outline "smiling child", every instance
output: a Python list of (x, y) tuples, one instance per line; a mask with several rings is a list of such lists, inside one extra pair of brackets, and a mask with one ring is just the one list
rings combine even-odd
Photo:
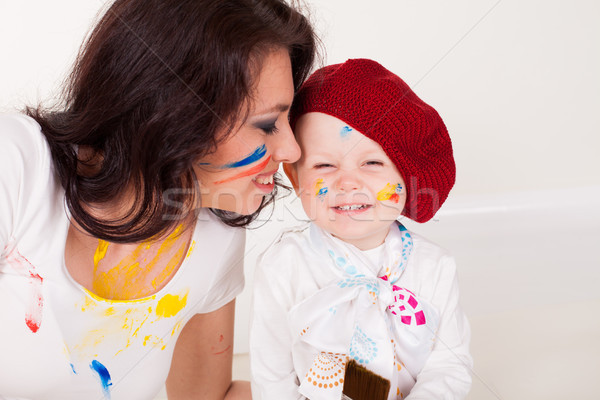
[(438, 246), (407, 230), (398, 220), (403, 215), (418, 222), (430, 220), (446, 199), (455, 179), (455, 167), (450, 139), (444, 124), (436, 111), (417, 97), (401, 79), (373, 60), (357, 59), (319, 69), (303, 85), (295, 98), (289, 118), (303, 154), (298, 162), (286, 165), (286, 171), (312, 223), (284, 232), (259, 260), (254, 285), (254, 300), (250, 336), (250, 347), (253, 399), (341, 399), (345, 363), (351, 359), (391, 382), (388, 399), (463, 399), (470, 389), (472, 360), (468, 350), (470, 331), (468, 322), (458, 303), (458, 286), (454, 259)]

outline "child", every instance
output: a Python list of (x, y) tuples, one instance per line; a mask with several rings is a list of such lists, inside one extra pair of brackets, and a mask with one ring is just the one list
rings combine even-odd
[(286, 171), (312, 223), (286, 232), (259, 258), (254, 285), (254, 301), (250, 335), (250, 352), (254, 399), (341, 399), (345, 364), (350, 357), (366, 368), (391, 381), (389, 399), (463, 399), (470, 389), (472, 360), (468, 348), (470, 333), (468, 322), (458, 304), (458, 288), (454, 260), (445, 251), (418, 235), (408, 232), (397, 220), (401, 214), (418, 222), (430, 220), (446, 198), (456, 178), (450, 138), (438, 113), (418, 98), (401, 79), (374, 61), (356, 59), (322, 68), (313, 74), (299, 90), (290, 114), (291, 123), (302, 151), (302, 158), (295, 165), (287, 165)]

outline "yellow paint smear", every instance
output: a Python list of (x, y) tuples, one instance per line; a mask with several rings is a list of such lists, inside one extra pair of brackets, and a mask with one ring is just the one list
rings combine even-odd
[(94, 273), (95, 273), (98, 267), (100, 261), (105, 257), (109, 244), (110, 243), (101, 239), (97, 239), (99, 243), (95, 252), (93, 261), (94, 263)]
[(382, 189), (382, 190), (377, 193), (377, 200), (382, 201), (389, 200), (393, 194), (394, 195), (396, 192), (396, 186), (389, 183)]
[[(109, 299), (126, 300), (144, 297), (162, 287), (171, 276), (173, 272), (181, 263), (185, 255), (187, 243), (183, 243), (175, 250), (174, 248), (184, 227), (181, 223), (161, 244), (150, 261), (141, 266), (138, 260), (142, 259), (142, 255), (150, 249), (150, 242), (143, 242), (139, 245), (127, 256), (120, 261), (118, 265), (106, 271), (98, 272), (98, 265), (105, 255), (108, 248), (108, 242), (101, 241), (94, 256), (94, 271), (93, 290), (98, 296)], [(157, 272), (156, 267), (164, 262), (165, 257), (169, 257), (164, 268)], [(192, 250), (191, 245), (188, 254)]]
[(156, 315), (159, 317), (169, 318), (174, 316), (182, 310), (186, 306), (188, 293), (187, 290), (185, 294), (182, 298), (180, 295), (175, 295), (167, 294), (160, 299), (157, 305), (156, 310)]
[(196, 242), (194, 241), (192, 241), (189, 248), (187, 253), (186, 258), (190, 257), (193, 252)]

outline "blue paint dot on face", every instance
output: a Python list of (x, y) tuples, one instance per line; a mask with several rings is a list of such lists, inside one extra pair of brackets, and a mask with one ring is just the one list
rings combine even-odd
[(73, 364), (71, 362), (70, 365), (73, 373), (76, 374), (77, 374), (75, 370), (75, 368)]
[(340, 132), (340, 136), (343, 138), (347, 138), (348, 137), (350, 133), (353, 129), (348, 126), (344, 126), (341, 130)]
[(106, 367), (103, 364), (96, 360), (93, 360), (90, 364), (90, 369), (95, 372), (96, 372), (99, 378), (104, 392), (105, 398), (110, 399), (110, 395), (109, 386), (113, 386), (112, 385), (110, 374)]

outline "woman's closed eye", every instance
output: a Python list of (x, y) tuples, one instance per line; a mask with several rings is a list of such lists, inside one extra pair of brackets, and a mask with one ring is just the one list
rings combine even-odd
[(267, 121), (255, 124), (255, 127), (263, 131), (265, 134), (270, 135), (276, 134), (279, 130), (276, 125), (276, 120), (271, 120), (273, 121)]

